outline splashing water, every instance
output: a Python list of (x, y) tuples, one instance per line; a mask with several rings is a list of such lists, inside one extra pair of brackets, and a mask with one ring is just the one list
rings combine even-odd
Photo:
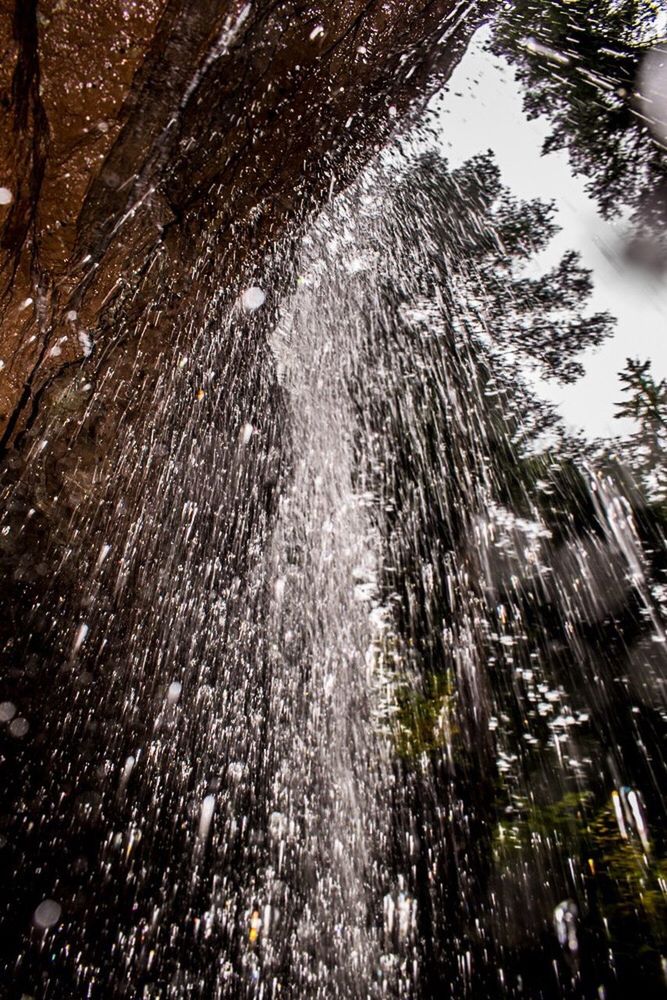
[[(482, 272), (467, 266), (460, 247), (471, 232), (494, 245), (499, 237), (475, 201), (456, 205), (451, 187), (410, 181), (414, 164), (394, 150), (318, 218), (296, 257), (254, 276), (246, 289), (217, 292), (200, 327), (184, 316), (181, 362), (164, 369), (143, 421), (120, 426), (113, 477), (96, 483), (69, 526), (69, 539), (27, 629), (41, 636), (39, 663), (28, 662), (0, 707), (0, 723), (29, 745), (14, 752), (6, 898), (19, 919), (3, 946), (3, 960), (25, 988), (51, 996), (270, 998), (610, 996), (637, 971), (626, 942), (651, 940), (640, 975), (653, 976), (664, 952), (664, 820), (665, 634), (643, 509), (630, 484), (574, 457), (527, 449), (536, 419), (519, 366), (497, 346)], [(49, 434), (34, 450), (33, 468), (50, 460)]]

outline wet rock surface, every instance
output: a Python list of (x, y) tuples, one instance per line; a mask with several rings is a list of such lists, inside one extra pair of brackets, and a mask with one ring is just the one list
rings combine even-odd
[[(309, 216), (373, 154), (398, 118), (455, 64), (479, 16), (478, 10), (446, 0), (433, 3), (186, 3), (181, 0), (135, 4), (29, 3), (3, 6), (0, 25), (3, 130), (0, 139), (0, 185), (10, 194), (0, 206), (0, 405), (3, 457), (3, 533), (0, 537), (0, 578), (4, 609), (0, 638), (4, 653), (5, 724), (1, 735), (9, 813), (2, 819), (6, 935), (1, 950), (5, 973), (20, 957), (16, 988), (56, 996), (127, 997), (127, 971), (112, 954), (120, 927), (135, 929), (135, 889), (144, 879), (134, 807), (124, 793), (142, 769), (127, 763), (118, 793), (107, 756), (110, 739), (128, 763), (155, 731), (136, 705), (119, 732), (116, 713), (137, 678), (126, 657), (127, 644), (151, 611), (142, 594), (148, 582), (157, 609), (172, 584), (155, 576), (155, 552), (139, 547), (119, 576), (119, 547), (105, 563), (107, 532), (130, 539), (144, 517), (171, 510), (178, 524), (183, 495), (177, 482), (171, 506), (158, 485), (171, 457), (191, 447), (182, 437), (190, 407), (202, 407), (208, 445), (188, 462), (188, 494), (207, 478), (208, 446), (219, 455), (225, 488), (206, 509), (206, 543), (196, 558), (206, 561), (212, 531), (222, 568), (211, 608), (226, 596), (262, 615), (267, 599), (255, 589), (261, 553), (291, 466), (284, 402), (265, 337), (276, 302), (293, 277), (281, 263)], [(220, 984), (218, 935), (195, 954), (188, 939), (177, 961), (153, 974), (143, 913), (134, 986), (186, 997), (196, 982), (207, 996)], [(161, 899), (164, 872), (189, 869), (189, 820), (170, 799), (175, 823), (158, 823), (142, 847), (155, 862), (144, 899)], [(83, 934), (85, 956), (63, 953), (54, 969), (41, 944), (45, 932), (67, 933)], [(260, 657), (242, 611), (228, 635), (241, 661)], [(91, 605), (110, 623), (110, 642), (101, 650), (85, 644)], [(178, 715), (174, 707), (157, 725), (169, 770)], [(256, 323), (238, 295), (260, 283), (267, 320)], [(177, 405), (155, 417), (163, 382), (178, 381)], [(233, 837), (230, 869), (244, 865), (243, 837)], [(195, 745), (183, 757), (183, 775), (200, 770)], [(237, 791), (245, 809), (258, 812), (246, 780)], [(210, 375), (203, 331), (215, 347), (216, 377)], [(220, 987), (245, 996), (242, 980)], [(237, 455), (239, 437), (252, 460)], [(217, 323), (233, 307), (234, 323)]]
[(97, 374), (118, 359), (116, 389), (123, 384), (124, 362), (115, 345), (144, 336), (143, 366), (155, 368), (155, 354), (172, 340), (180, 297), (193, 294), (193, 267), (204, 245), (211, 244), (211, 268), (199, 281), (206, 298), (206, 282), (238, 284), (245, 269), (252, 269), (277, 239), (345, 181), (382, 140), (392, 123), (440, 72), (446, 72), (475, 24), (475, 11), (447, 0), (435, 3), (245, 4), (209, 0), (192, 6), (179, 1), (131, 4), (38, 3), (34, 0), (3, 11), (3, 138), (0, 144), (0, 175), (12, 201), (0, 207), (2, 261), (0, 410), (5, 447), (40, 417), (53, 385), (95, 354), (86, 367)]

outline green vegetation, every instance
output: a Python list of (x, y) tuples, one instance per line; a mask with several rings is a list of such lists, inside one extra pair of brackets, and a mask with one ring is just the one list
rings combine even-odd
[(644, 924), (655, 948), (664, 936), (667, 925), (667, 857), (656, 855), (654, 844), (647, 850), (634, 830), (620, 831), (612, 801), (599, 803), (591, 791), (566, 793), (561, 799), (545, 804), (515, 800), (516, 817), (498, 822), (493, 843), (494, 859), (500, 870), (510, 873), (523, 862), (529, 862), (537, 848), (555, 849), (572, 857), (587, 887), (587, 897), (591, 905), (599, 907), (600, 914), (606, 921), (614, 946), (623, 944), (622, 940), (614, 941), (613, 936), (624, 928), (628, 919)]
[(397, 752), (401, 757), (413, 760), (439, 750), (447, 751), (451, 755), (452, 745), (457, 732), (455, 720), (455, 687), (451, 676), (431, 673), (424, 680), (423, 691), (416, 691), (407, 684), (399, 685), (396, 691), (395, 739)]
[[(491, 153), (474, 157), (457, 169), (450, 170), (445, 160), (433, 154), (422, 158), (401, 194), (408, 212), (421, 210), (431, 237), (431, 250), (426, 266), (442, 276), (459, 302), (457, 322), (464, 324), (473, 335), (488, 337), (494, 343), (517, 352), (540, 369), (542, 375), (568, 384), (584, 373), (576, 355), (601, 343), (613, 331), (613, 318), (607, 313), (586, 314), (586, 305), (592, 290), (592, 273), (581, 265), (579, 253), (568, 250), (557, 265), (537, 278), (525, 275), (526, 265), (545, 248), (559, 229), (553, 220), (553, 204), (537, 199), (525, 202), (516, 199), (501, 182), (500, 171)], [(428, 200), (428, 211), (424, 211), (423, 200)]]

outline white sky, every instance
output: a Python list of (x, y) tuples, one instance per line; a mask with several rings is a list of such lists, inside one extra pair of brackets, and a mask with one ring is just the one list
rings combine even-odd
[(536, 386), (541, 396), (557, 404), (566, 424), (591, 436), (619, 434), (628, 428), (628, 422), (614, 419), (614, 404), (623, 398), (618, 374), (625, 366), (627, 357), (651, 358), (654, 377), (667, 377), (667, 280), (652, 280), (622, 262), (618, 251), (622, 244), (622, 229), (600, 218), (595, 203), (584, 193), (585, 178), (572, 175), (565, 151), (541, 156), (542, 142), (549, 132), (549, 123), (543, 119), (528, 121), (522, 110), (522, 91), (510, 66), (482, 49), (490, 30), (485, 27), (478, 32), (467, 53), (448, 83), (447, 93), (431, 101), (435, 125), (441, 133), (441, 151), (452, 166), (457, 166), (473, 155), (492, 149), (501, 172), (503, 182), (522, 200), (536, 197), (555, 201), (557, 210), (555, 220), (562, 228), (544, 254), (548, 264), (556, 263), (566, 249), (578, 249), (584, 265), (593, 271), (594, 289), (587, 311), (610, 311), (618, 320), (614, 336), (598, 348), (579, 356), (586, 369), (586, 375), (571, 387), (540, 380)]

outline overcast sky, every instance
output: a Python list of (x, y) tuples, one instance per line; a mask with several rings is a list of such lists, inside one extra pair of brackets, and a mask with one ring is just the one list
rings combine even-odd
[(593, 311), (607, 310), (618, 318), (615, 335), (599, 348), (580, 356), (587, 373), (574, 387), (538, 382), (539, 394), (557, 403), (566, 423), (593, 436), (618, 434), (627, 422), (613, 419), (614, 405), (622, 396), (618, 374), (625, 366), (627, 356), (652, 359), (655, 378), (667, 377), (667, 280), (650, 279), (621, 263), (622, 227), (605, 222), (584, 190), (585, 178), (573, 176), (565, 152), (541, 156), (541, 147), (550, 127), (544, 119), (528, 121), (522, 111), (522, 92), (510, 65), (482, 50), (489, 31), (485, 28), (479, 31), (463, 60), (449, 82), (447, 93), (430, 102), (441, 134), (441, 150), (453, 167), (472, 156), (489, 149), (493, 150), (505, 184), (521, 199), (538, 197), (557, 202), (556, 220), (562, 229), (545, 253), (549, 263), (555, 263), (566, 249), (579, 250), (583, 263), (593, 271), (595, 288), (590, 300)]

